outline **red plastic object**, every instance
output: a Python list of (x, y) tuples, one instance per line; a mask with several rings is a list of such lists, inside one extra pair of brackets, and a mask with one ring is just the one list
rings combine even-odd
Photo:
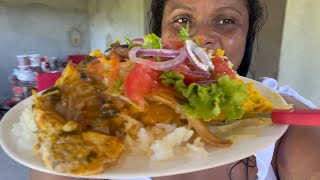
[(318, 109), (311, 109), (309, 110), (274, 110), (271, 115), (271, 116), (273, 123), (280, 124), (298, 125), (301, 126), (320, 126), (320, 110)]
[(49, 88), (53, 86), (54, 86), (54, 85), (56, 81), (61, 75), (63, 73), (59, 72), (55, 72), (53, 73), (38, 73), (37, 82), (37, 88), (38, 86), (37, 91), (39, 92)]
[(78, 64), (83, 60), (87, 57), (85, 56), (89, 56), (87, 55), (82, 54), (78, 55), (69, 55), (68, 57), (68, 61), (71, 61), (73, 63)]

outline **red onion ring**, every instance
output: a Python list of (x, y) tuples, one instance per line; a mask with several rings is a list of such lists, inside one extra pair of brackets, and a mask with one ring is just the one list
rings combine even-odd
[[(191, 40), (186, 40), (185, 43), (185, 48), (190, 59), (196, 66), (205, 71), (209, 71), (211, 69), (213, 70), (214, 67), (209, 56), (208, 55), (203, 49), (199, 47)], [(196, 55), (200, 58), (201, 62), (200, 62), (196, 56)]]
[(207, 53), (200, 47), (196, 47), (193, 52), (199, 57), (202, 63), (208, 66), (209, 66), (210, 70), (213, 71), (214, 71), (214, 66), (211, 59)]
[(137, 52), (137, 57), (142, 56), (157, 56), (162, 57), (175, 58), (179, 55), (181, 51), (180, 50), (176, 50), (160, 49), (149, 49), (147, 50), (141, 50)]
[(192, 77), (207, 78), (211, 76), (211, 74), (209, 72), (201, 70), (196, 70), (190, 69), (186, 64), (182, 64), (176, 67), (176, 71), (180, 72), (187, 75), (194, 76)]
[(196, 84), (203, 85), (207, 85), (217, 83), (217, 80), (214, 80), (210, 79), (212, 80), (207, 80), (195, 82)]
[(176, 58), (165, 61), (160, 62), (156, 62), (145, 59), (144, 59), (137, 57), (137, 53), (142, 50), (142, 48), (137, 46), (138, 47), (133, 47), (129, 52), (129, 59), (139, 64), (142, 64), (147, 66), (153, 69), (158, 70), (170, 70), (182, 63), (187, 59), (187, 55), (184, 49), (182, 48), (180, 51), (180, 53)]
[(139, 38), (132, 40), (132, 44), (135, 45), (142, 45), (144, 43), (144, 39), (142, 38)]

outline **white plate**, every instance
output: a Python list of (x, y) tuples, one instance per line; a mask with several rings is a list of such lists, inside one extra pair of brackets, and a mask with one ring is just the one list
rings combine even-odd
[[(198, 158), (176, 157), (170, 160), (158, 162), (150, 161), (145, 156), (127, 156), (122, 158), (117, 165), (107, 169), (105, 173), (92, 176), (76, 176), (81, 177), (101, 179), (116, 179), (127, 178), (150, 177), (164, 176), (192, 172), (211, 168), (231, 163), (250, 156), (264, 149), (271, 145), (283, 135), (288, 126), (286, 125), (278, 125), (268, 122), (262, 126), (256, 127), (254, 126), (235, 131), (237, 137), (232, 146), (228, 148), (210, 148), (208, 157), (202, 158)], [(44, 172), (60, 175), (68, 175), (55, 172), (45, 167), (40, 158), (35, 155), (31, 150), (27, 150), (20, 148), (16, 145), (16, 141), (15, 136), (12, 135), (11, 130), (14, 124), (18, 122), (22, 111), (26, 108), (30, 108), (30, 104), (32, 103), (32, 99), (28, 98), (11, 109), (3, 118), (0, 125), (0, 143), (5, 152), (14, 160), (28, 167)], [(257, 89), (268, 98), (271, 98), (278, 108), (287, 105), (281, 97), (277, 98), (276, 97), (280, 96), (268, 88), (259, 83), (254, 81)], [(253, 81), (246, 78), (242, 78), (247, 82)], [(274, 102), (275, 98), (277, 102)]]

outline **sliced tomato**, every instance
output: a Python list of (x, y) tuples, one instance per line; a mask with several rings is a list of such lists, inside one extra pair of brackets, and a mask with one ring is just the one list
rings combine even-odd
[(221, 56), (215, 56), (217, 57), (213, 60), (214, 68), (215, 66), (214, 72), (212, 76), (209, 76), (201, 75), (201, 71), (203, 70), (200, 70), (190, 63), (188, 66), (186, 70), (186, 65), (182, 65), (175, 68), (175, 71), (183, 74), (184, 76), (184, 82), (187, 86), (188, 85), (195, 82), (204, 81), (208, 80), (217, 79), (223, 76), (228, 76), (232, 79), (236, 78), (235, 77), (236, 73), (234, 70), (230, 69), (228, 61), (224, 60)]
[(155, 70), (143, 65), (137, 64), (134, 68), (129, 74), (125, 82), (125, 92), (127, 97), (139, 105), (139, 106), (143, 107), (145, 106), (145, 102), (144, 97), (150, 95), (153, 91), (159, 84), (159, 78), (162, 72)]
[[(187, 68), (186, 65), (177, 66), (174, 70), (175, 71), (180, 73), (184, 75), (184, 82), (187, 86), (188, 85), (195, 82), (208, 80), (212, 78), (211, 76), (207, 76), (201, 75), (201, 71), (203, 71), (198, 69), (194, 66), (195, 65), (189, 64)], [(199, 73), (196, 72), (198, 71)]]
[(203, 36), (197, 35), (198, 36), (194, 36), (192, 39), (199, 42), (201, 44), (203, 44), (205, 40), (205, 37)]
[(185, 43), (184, 45), (184, 41), (180, 40), (163, 40), (162, 42), (164, 50), (165, 49), (179, 49), (183, 47), (184, 47)]
[[(166, 49), (179, 49), (183, 47), (184, 47), (185, 44), (183, 40), (175, 39), (171, 40), (162, 40), (163, 48)], [(198, 41), (201, 45), (205, 41), (205, 37), (203, 36), (195, 36), (190, 39), (193, 39), (194, 41)]]
[(209, 77), (197, 76), (188, 75), (184, 75), (184, 82), (187, 86), (188, 85), (195, 82), (204, 81), (211, 79), (213, 78)]
[(229, 66), (229, 65), (228, 61), (224, 60), (221, 56), (216, 56), (214, 60), (213, 59), (213, 64), (215, 68), (214, 71), (214, 77), (217, 78), (227, 75), (228, 76), (232, 79), (236, 78), (235, 77), (235, 71), (232, 70)]

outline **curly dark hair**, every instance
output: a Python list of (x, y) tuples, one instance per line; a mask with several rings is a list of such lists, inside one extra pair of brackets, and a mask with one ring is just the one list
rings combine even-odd
[[(246, 76), (248, 74), (250, 67), (251, 63), (254, 44), (256, 38), (264, 22), (264, 4), (259, 0), (248, 0), (249, 22), (249, 28), (247, 36), (246, 43), (245, 51), (243, 59), (238, 69), (237, 70), (238, 74), (242, 76)], [(150, 15), (150, 24), (149, 24), (151, 32), (157, 34), (155, 35), (161, 36), (161, 29), (162, 21), (166, 0), (152, 0), (151, 4)]]

